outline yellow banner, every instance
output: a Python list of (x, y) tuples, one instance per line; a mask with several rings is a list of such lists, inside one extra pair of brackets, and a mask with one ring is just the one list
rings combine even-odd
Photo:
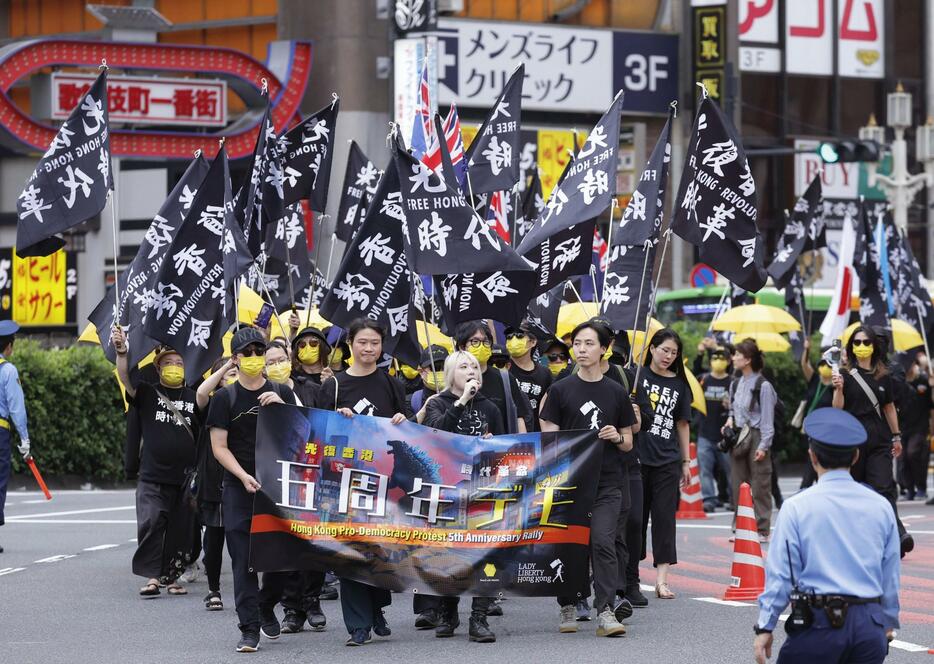
[(66, 321), (66, 254), (63, 248), (47, 257), (20, 258), (13, 249), (13, 306), (12, 319), (24, 326), (64, 325)]
[(538, 163), (543, 193), (543, 198), (547, 201), (553, 189), (564, 170), (570, 159), (570, 155), (568, 151), (574, 149), (574, 132), (570, 130), (553, 130), (540, 129), (538, 133)]

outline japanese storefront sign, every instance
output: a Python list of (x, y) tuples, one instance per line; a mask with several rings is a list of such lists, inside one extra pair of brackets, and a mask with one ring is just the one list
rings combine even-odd
[(76, 318), (77, 272), (74, 254), (59, 250), (46, 257), (18, 257), (12, 248), (0, 248), (0, 320), (13, 319), (22, 326), (58, 326), (75, 323)]
[(488, 438), (448, 433), (407, 422), (395, 426), (386, 419), (359, 415), (349, 419), (333, 412), (274, 404), (260, 409), (257, 431), (256, 470), (262, 489), (256, 495), (251, 530), (251, 566), (258, 571), (309, 569), (331, 570), (340, 576), (390, 590), (423, 592), (433, 595), (494, 595), (557, 596), (573, 594), (588, 583), (589, 513), (595, 493), (603, 444), (593, 431), (518, 434)]
[[(124, 76), (108, 76), (107, 87), (109, 117), (112, 122), (146, 125), (201, 126), (224, 127), (227, 122), (227, 83), (222, 80)], [(56, 72), (51, 75), (51, 119), (65, 119), (94, 81), (94, 76)]]
[(884, 4), (882, 0), (785, 0), (785, 68), (788, 73), (810, 75), (834, 75), (834, 47), (835, 41), (838, 61), (836, 73), (840, 76), (880, 79), (884, 77)]
[(666, 113), (670, 100), (677, 98), (677, 35), (645, 32), (603, 30), (538, 24), (439, 19), (437, 32), (439, 101), (465, 107), (490, 107), (517, 64), (524, 63), (523, 108), (529, 110), (557, 110), (569, 112), (601, 112), (608, 107), (618, 89), (626, 89), (626, 101), (622, 112)]
[(719, 102), (724, 93), (726, 52), (726, 6), (713, 7), (695, 7), (692, 11), (692, 32), (693, 36), (692, 59), (695, 80), (704, 85), (710, 97)]

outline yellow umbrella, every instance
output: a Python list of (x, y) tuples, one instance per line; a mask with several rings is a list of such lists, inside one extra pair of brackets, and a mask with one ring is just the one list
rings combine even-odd
[(711, 326), (712, 330), (723, 331), (733, 331), (740, 340), (746, 335), (767, 332), (777, 333), (795, 331), (799, 331), (801, 327), (797, 320), (789, 313), (776, 307), (758, 304), (735, 307), (729, 310), (716, 319)]
[(648, 343), (657, 331), (665, 327), (655, 318), (651, 318), (648, 328), (648, 332), (628, 330), (627, 332), (633, 353), (634, 361), (640, 364), (644, 362), (645, 355), (648, 350)]
[[(759, 333), (745, 333), (739, 336), (743, 338), (751, 338), (755, 341), (760, 351), (767, 353), (772, 352), (777, 352), (782, 353), (791, 350), (791, 345), (788, 340), (779, 333), (767, 332), (761, 332)], [(737, 341), (742, 340), (737, 337)]]
[[(300, 320), (299, 330), (307, 326), (315, 327), (322, 330), (331, 326), (332, 324), (321, 316), (317, 308), (313, 308), (310, 313), (310, 317), (307, 309), (297, 309), (296, 312)], [(289, 308), (279, 313), (282, 323), (287, 326), (291, 312)]]
[(687, 360), (685, 360), (685, 372), (692, 394), (692, 407), (705, 415), (707, 414), (706, 403), (703, 390), (699, 382), (687, 365)]
[(600, 313), (600, 307), (599, 303), (591, 302), (574, 302), (564, 304), (560, 307), (556, 331), (557, 338), (561, 339), (572, 331), (581, 323), (599, 315)]
[[(246, 285), (240, 287), (238, 306), (238, 320), (242, 323), (252, 324), (260, 312), (265, 301), (260, 295)], [(288, 326), (287, 316), (281, 318), (281, 324), (278, 316), (274, 315), (270, 319), (271, 325), (271, 333), (270, 338), (283, 337), (288, 337), (287, 331), (282, 328)]]
[[(433, 324), (420, 321), (416, 321), (416, 327), (419, 343), (423, 348), (427, 348), (429, 344), (429, 338), (431, 344), (443, 346), (449, 352), (453, 352), (454, 346), (451, 338), (443, 334), (439, 328)], [(427, 337), (426, 334), (426, 325), (427, 327)]]
[(77, 341), (91, 343), (100, 345), (100, 340), (96, 328), (92, 323), (88, 323), (84, 330), (78, 338)]
[[(898, 353), (922, 346), (924, 343), (922, 336), (913, 326), (899, 319), (890, 319), (894, 349)], [(848, 340), (860, 323), (853, 323), (844, 330), (841, 339), (844, 346), (847, 344)]]

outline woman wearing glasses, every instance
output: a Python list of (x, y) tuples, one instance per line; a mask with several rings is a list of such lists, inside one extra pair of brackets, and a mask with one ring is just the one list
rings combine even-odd
[(902, 445), (896, 409), (894, 405), (892, 380), (885, 365), (886, 359), (881, 341), (869, 327), (858, 326), (846, 343), (846, 361), (840, 372), (832, 375), (833, 395), (833, 407), (846, 410), (857, 418), (867, 431), (867, 441), (858, 448), (860, 454), (850, 471), (855, 480), (869, 485), (890, 502), (895, 512), (903, 556), (913, 549), (914, 542), (897, 516), (896, 500), (897, 496), (893, 472), (892, 458), (901, 455)]

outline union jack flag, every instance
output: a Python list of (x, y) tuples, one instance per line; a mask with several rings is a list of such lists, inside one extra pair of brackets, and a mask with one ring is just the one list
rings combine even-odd
[(497, 191), (492, 193), (488, 207), (486, 219), (489, 224), (504, 242), (510, 243), (510, 227), (508, 214), (510, 209), (508, 196), (508, 192), (501, 191)]
[(598, 263), (600, 272), (605, 272), (607, 268), (608, 252), (608, 246), (606, 242), (602, 237), (597, 227), (595, 227), (594, 232), (593, 244), (594, 262)]
[(433, 126), (427, 63), (427, 58), (423, 63), (422, 70), (416, 96), (416, 107), (410, 144), (414, 155), (429, 167), (433, 168), (426, 159), (428, 155), (437, 155), (437, 161), (440, 167), (440, 155), (438, 141), (434, 131)]
[[(466, 176), (467, 166), (464, 154), (464, 147), (459, 118), (456, 105), (452, 104), (447, 115), (444, 120), (442, 126), (448, 151), (458, 180), (458, 184), (463, 188)], [(422, 158), (423, 163), (436, 172), (440, 172), (442, 165), (440, 143), (436, 141), (433, 150), (428, 150)]]

